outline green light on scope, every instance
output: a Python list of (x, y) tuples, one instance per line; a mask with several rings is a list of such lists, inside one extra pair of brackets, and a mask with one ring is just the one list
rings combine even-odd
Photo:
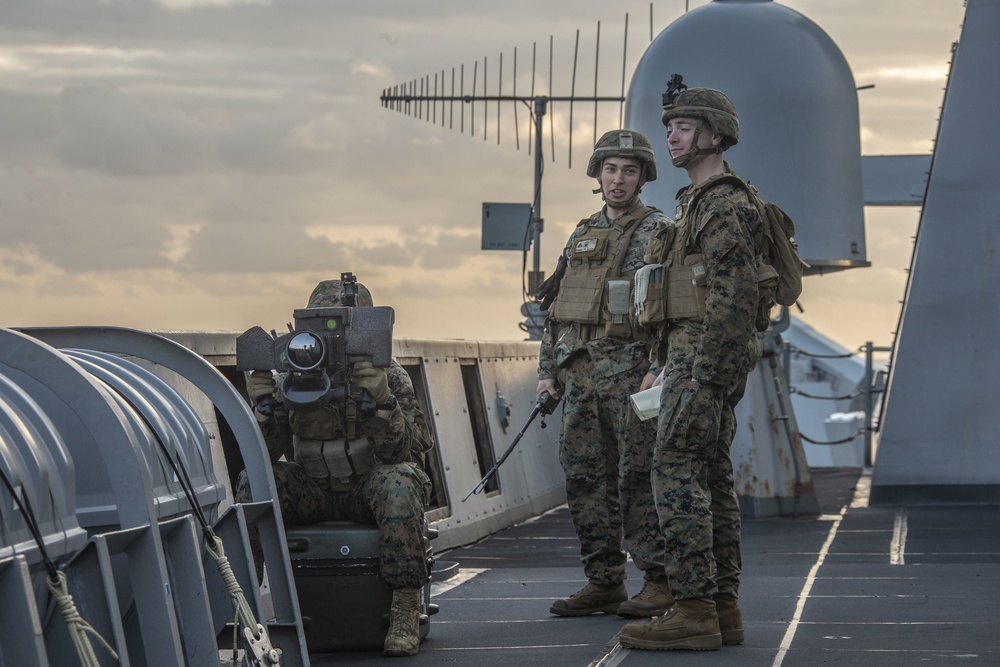
[(339, 326), (337, 320), (333, 319), (329, 319), (328, 321), (327, 319), (326, 325), (327, 329), (335, 329)]

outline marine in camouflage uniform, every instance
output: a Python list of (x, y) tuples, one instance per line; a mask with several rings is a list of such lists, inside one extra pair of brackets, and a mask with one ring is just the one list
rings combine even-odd
[[(656, 427), (653, 421), (640, 421), (628, 401), (647, 375), (656, 376), (648, 361), (649, 335), (640, 330), (632, 316), (632, 277), (643, 264), (643, 253), (652, 230), (668, 221), (659, 210), (644, 206), (637, 196), (643, 183), (656, 178), (655, 162), (650, 144), (640, 133), (620, 130), (606, 133), (597, 143), (586, 174), (598, 178), (606, 204), (601, 210), (579, 224), (570, 237), (553, 280), (560, 284), (552, 301), (552, 283), (539, 290), (548, 315), (540, 351), (538, 395), (547, 390), (557, 396), (561, 384), (563, 397), (559, 458), (565, 474), (568, 506), (581, 546), (581, 555), (588, 586), (570, 597), (556, 601), (549, 611), (562, 616), (582, 616), (597, 612), (616, 613), (630, 617), (648, 617), (664, 611), (672, 602), (663, 567), (663, 544), (648, 478)], [(644, 588), (629, 601), (624, 584), (626, 559), (623, 542), (644, 575)]]
[[(686, 169), (693, 184), (679, 191), (677, 220), (655, 232), (646, 258), (678, 278), (667, 289), (663, 335), (653, 354), (663, 365), (661, 405), (651, 478), (659, 518), (667, 546), (665, 565), (676, 604), (668, 613), (645, 624), (630, 624), (621, 630), (621, 646), (650, 649), (710, 649), (743, 642), (742, 620), (737, 603), (741, 567), (739, 510), (729, 452), (736, 430), (734, 409), (744, 393), (747, 376), (761, 354), (754, 321), (758, 302), (756, 257), (751, 233), (760, 226), (760, 216), (743, 189), (714, 182), (731, 170), (720, 154), (738, 140), (738, 122), (732, 102), (720, 91), (682, 86), (663, 109), (673, 163)], [(693, 289), (693, 299), (683, 290)]]
[[(339, 478), (332, 476), (321, 459), (301, 455), (315, 441), (341, 446), (351, 425), (345, 416), (350, 404), (328, 404), (313, 412), (288, 411), (280, 402), (269, 417), (255, 410), (270, 457), (283, 520), (288, 525), (306, 525), (324, 521), (347, 520), (377, 526), (381, 578), (393, 591), (391, 626), (386, 638), (386, 655), (414, 655), (419, 648), (419, 593), (429, 576), (424, 543), (425, 522), (424, 511), (432, 486), (420, 463), (432, 444), (408, 374), (394, 359), (388, 369), (356, 368), (352, 371), (351, 394), (362, 388), (369, 389), (378, 404), (373, 415), (367, 417), (358, 409), (356, 419), (356, 437), (366, 439), (374, 455), (374, 466), (362, 474), (347, 474)], [(311, 295), (308, 307), (341, 306), (344, 289), (341, 280), (322, 281)], [(255, 371), (247, 383), (255, 407), (264, 396), (280, 397), (271, 371)], [(246, 471), (242, 471), (234, 494), (237, 502), (250, 502), (251, 495)], [(356, 306), (373, 306), (371, 294), (359, 283)], [(254, 554), (260, 576), (262, 559), (259, 538), (253, 537)]]

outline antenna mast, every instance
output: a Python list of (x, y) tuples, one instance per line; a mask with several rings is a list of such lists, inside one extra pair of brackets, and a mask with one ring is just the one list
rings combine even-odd
[(570, 95), (552, 95), (553, 67), (553, 37), (549, 41), (548, 94), (535, 94), (537, 43), (533, 43), (531, 89), (529, 95), (518, 95), (516, 90), (517, 74), (517, 48), (513, 52), (512, 92), (504, 95), (503, 54), (499, 57), (497, 94), (487, 94), (487, 57), (482, 58), (482, 83), (479, 91), (479, 61), (473, 64), (471, 95), (465, 93), (465, 65), (458, 70), (459, 90), (456, 95), (456, 68), (451, 69), (450, 93), (445, 93), (445, 71), (433, 74), (433, 84), (430, 75), (385, 89), (380, 98), (382, 107), (437, 124), (438, 120), (438, 102), (441, 106), (440, 123), (444, 128), (447, 115), (449, 129), (454, 129), (454, 105), (460, 103), (460, 133), (465, 133), (465, 107), (469, 107), (469, 134), (474, 137), (476, 103), (482, 103), (483, 113), (482, 129), (483, 139), (487, 139), (489, 103), (496, 101), (496, 137), (499, 146), (501, 133), (501, 105), (506, 102), (513, 103), (516, 148), (520, 149), (519, 129), (517, 121), (517, 109), (522, 104), (529, 109), (533, 121), (529, 128), (529, 155), (534, 147), (534, 183), (530, 217), (525, 228), (523, 253), (529, 244), (533, 246), (532, 269), (528, 274), (527, 287), (522, 281), (522, 314), (528, 318), (520, 327), (528, 332), (530, 340), (541, 340), (544, 317), (537, 302), (533, 300), (545, 276), (541, 268), (540, 244), (544, 223), (541, 216), (543, 118), (548, 114), (550, 119), (549, 133), (552, 145), (553, 161), (555, 148), (553, 103), (569, 103), (568, 169), (572, 167), (573, 109), (576, 102), (594, 102), (594, 140), (596, 144), (598, 103), (619, 102), (619, 126), (623, 117), (628, 31), (628, 14), (626, 14), (623, 48), (621, 94), (604, 97), (598, 94), (598, 82), (600, 43), (600, 22), (597, 23), (594, 71), (594, 95), (576, 95), (576, 74), (579, 52), (579, 29), (576, 34)]

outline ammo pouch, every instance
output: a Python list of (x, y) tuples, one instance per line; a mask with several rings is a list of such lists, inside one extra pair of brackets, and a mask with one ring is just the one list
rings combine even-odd
[(631, 301), (631, 281), (627, 279), (615, 279), (608, 281), (606, 285), (607, 293), (607, 310), (610, 316), (605, 323), (605, 337), (630, 337), (632, 329), (630, 321)]
[(649, 239), (644, 257), (646, 265), (638, 270), (635, 276), (635, 310), (637, 322), (641, 325), (656, 325), (666, 321), (668, 312), (668, 289), (669, 265), (675, 262), (673, 247), (680, 226), (674, 223), (659, 224)]
[(316, 440), (297, 437), (293, 439), (296, 460), (305, 470), (308, 476), (335, 491), (348, 491), (355, 481), (374, 467), (376, 462), (373, 449), (366, 437), (350, 441), (342, 440)]
[(635, 280), (635, 291), (634, 304), (637, 322), (641, 325), (659, 324), (665, 321), (667, 308), (666, 301), (667, 297), (666, 284), (663, 278), (667, 268), (660, 264), (648, 264), (636, 271)]
[(693, 254), (685, 257), (681, 266), (672, 266), (666, 269), (666, 320), (673, 321), (688, 319), (702, 320), (706, 311), (706, 296), (705, 292), (706, 278), (702, 254)]

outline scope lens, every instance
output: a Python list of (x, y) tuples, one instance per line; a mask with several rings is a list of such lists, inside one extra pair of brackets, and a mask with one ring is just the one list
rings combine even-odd
[(302, 371), (314, 370), (322, 363), (324, 355), (324, 348), (322, 340), (314, 334), (309, 332), (300, 332), (291, 338), (287, 345), (288, 363), (297, 370)]

